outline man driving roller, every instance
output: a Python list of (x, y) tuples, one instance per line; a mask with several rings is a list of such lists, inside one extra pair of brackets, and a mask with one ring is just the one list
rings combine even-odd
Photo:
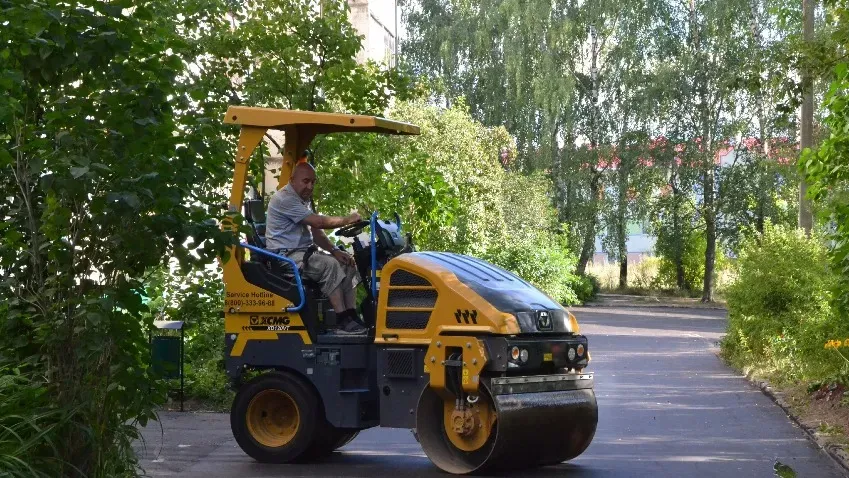
[[(315, 214), (309, 206), (316, 180), (316, 173), (312, 165), (304, 162), (296, 165), (286, 186), (276, 191), (269, 202), (266, 227), (266, 249), (271, 252), (289, 257), (297, 264), (302, 276), (320, 283), (322, 291), (328, 298), (336, 313), (339, 327), (335, 332), (343, 334), (364, 334), (368, 331), (358, 323), (359, 317), (356, 311), (355, 288), (359, 281), (353, 257), (333, 245), (326, 235), (323, 229), (333, 229), (351, 224), (361, 220), (361, 216), (356, 212), (344, 217)], [(308, 250), (313, 244), (327, 251), (330, 255), (317, 253), (308, 256), (305, 269), (303, 262)]]

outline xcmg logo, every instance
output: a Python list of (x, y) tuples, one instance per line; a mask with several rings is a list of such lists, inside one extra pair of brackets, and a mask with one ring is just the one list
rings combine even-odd
[(265, 316), (252, 315), (250, 318), (250, 325), (290, 325), (290, 320), (288, 316)]

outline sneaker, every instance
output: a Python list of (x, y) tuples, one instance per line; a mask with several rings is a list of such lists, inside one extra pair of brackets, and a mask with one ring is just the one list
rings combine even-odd
[(368, 329), (362, 326), (356, 322), (349, 319), (345, 324), (334, 330), (334, 333), (338, 334), (351, 335), (363, 335), (367, 333)]

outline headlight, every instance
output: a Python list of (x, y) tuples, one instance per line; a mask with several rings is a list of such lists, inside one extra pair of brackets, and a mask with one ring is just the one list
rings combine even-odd
[(518, 346), (513, 346), (510, 351), (510, 356), (513, 361), (517, 362), (521, 361), (523, 363), (527, 362), (529, 355), (528, 350), (523, 348), (521, 350)]
[(569, 360), (572, 361), (574, 360), (576, 355), (575, 350), (575, 349), (570, 347), (568, 350), (567, 355)]
[(577, 348), (577, 354), (580, 358), (581, 357), (585, 354), (584, 353), (585, 350), (583, 344), (579, 344)]

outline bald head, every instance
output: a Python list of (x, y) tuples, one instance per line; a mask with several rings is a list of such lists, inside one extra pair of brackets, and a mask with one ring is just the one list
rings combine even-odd
[(290, 179), (290, 183), (297, 194), (304, 200), (308, 200), (312, 196), (316, 180), (316, 172), (312, 165), (305, 162), (303, 163), (298, 163), (293, 170)]

